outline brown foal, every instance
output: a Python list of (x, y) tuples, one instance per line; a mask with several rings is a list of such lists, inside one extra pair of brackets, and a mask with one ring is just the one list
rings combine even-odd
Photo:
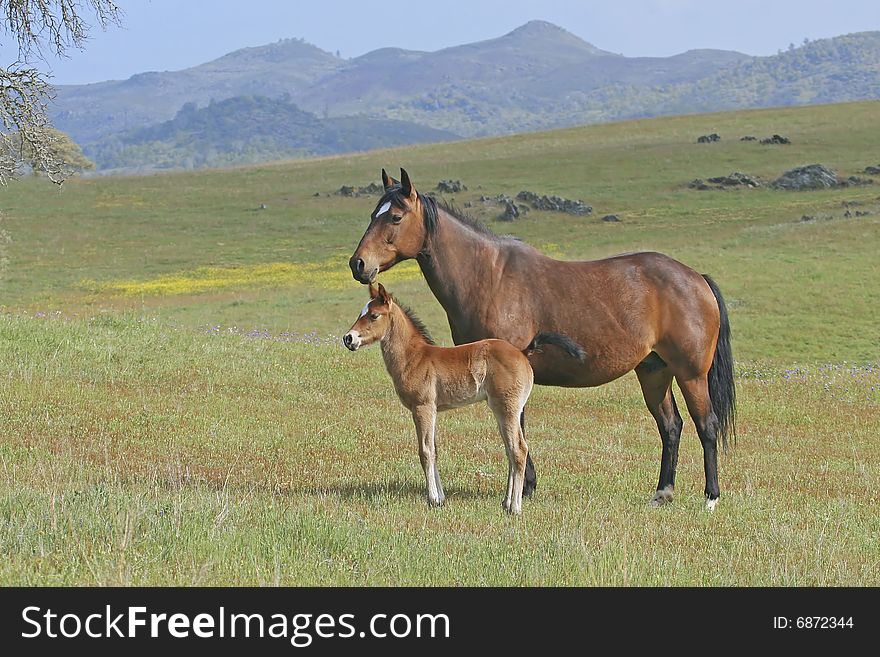
[(352, 351), (379, 341), (384, 361), (401, 403), (412, 413), (417, 435), (420, 459), (427, 486), (427, 502), (435, 507), (443, 504), (445, 497), (437, 466), (435, 432), (437, 412), (485, 401), (494, 414), (506, 449), (509, 467), (506, 493), (502, 507), (511, 514), (521, 514), (524, 476), (528, 448), (519, 419), (533, 386), (533, 372), (527, 355), (539, 350), (543, 344), (555, 344), (577, 358), (582, 351), (563, 336), (547, 334), (537, 335), (523, 352), (504, 340), (487, 339), (454, 347), (435, 346), (420, 321), (408, 310), (398, 304), (381, 284), (377, 288), (370, 284), (370, 300), (355, 323), (343, 338), (344, 345)]

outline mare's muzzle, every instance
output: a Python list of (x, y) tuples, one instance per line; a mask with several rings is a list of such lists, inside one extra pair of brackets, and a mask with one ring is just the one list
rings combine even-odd
[(368, 270), (367, 271), (365, 262), (360, 258), (353, 255), (349, 262), (349, 265), (354, 279), (363, 284), (373, 283), (378, 273), (378, 266)]

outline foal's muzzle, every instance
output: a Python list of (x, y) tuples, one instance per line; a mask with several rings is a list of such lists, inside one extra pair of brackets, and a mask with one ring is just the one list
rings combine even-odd
[(373, 283), (378, 273), (378, 266), (367, 271), (364, 260), (353, 255), (349, 262), (349, 263), (354, 279), (363, 284)]
[(352, 351), (356, 351), (360, 345), (361, 342), (359, 336), (356, 335), (351, 331), (344, 335), (342, 340), (345, 347)]

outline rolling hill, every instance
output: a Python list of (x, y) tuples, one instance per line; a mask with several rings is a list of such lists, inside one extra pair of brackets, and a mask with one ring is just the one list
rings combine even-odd
[[(768, 180), (801, 164), (821, 162), (845, 177), (880, 164), (880, 101), (646, 119), (249, 167), (130, 176), (73, 177), (60, 190), (44, 178), (28, 176), (3, 190), (0, 250), (0, 539), (0, 585), (268, 586), (864, 586), (879, 583), (877, 481), (880, 474), (880, 204), (878, 184), (787, 192), (763, 186), (701, 191), (687, 186), (693, 178), (743, 172)], [(447, 506), (427, 509), (410, 414), (401, 407), (377, 346), (352, 355), (340, 341), (362, 308), (368, 292), (351, 278), (347, 261), (369, 223), (376, 197), (335, 195), (340, 186), (378, 183), (381, 167), (406, 167), (418, 189), (429, 193), (450, 176), (467, 184), (453, 200), (475, 216), (556, 258), (581, 261), (636, 250), (659, 250), (715, 278), (730, 312), (738, 390), (738, 441), (720, 460), (722, 503), (714, 515), (703, 514), (703, 451), (692, 422), (685, 421), (674, 504), (650, 509), (661, 449), (634, 373), (590, 390), (535, 386), (526, 422), (541, 484), (522, 517), (513, 523), (498, 509), (507, 470), (492, 413), (482, 404), (444, 414), (439, 430)], [(382, 273), (380, 281), (421, 316), (440, 344), (452, 344), (446, 316), (413, 260)], [(592, 216), (534, 210), (512, 222), (497, 221), (499, 208), (481, 199), (523, 190), (582, 199), (594, 207)], [(785, 132), (792, 144), (775, 147), (736, 138)], [(718, 144), (696, 144), (695, 134), (721, 133)]]
[(186, 103), (172, 120), (125, 133), (118, 137), (111, 136), (86, 148), (86, 152), (102, 169), (123, 168), (151, 168), (189, 168), (212, 167), (280, 159), (360, 151), (412, 143), (428, 143), (453, 139), (455, 134), (399, 120), (356, 117), (320, 118), (297, 107), (286, 94), (278, 99), (261, 96), (236, 96), (198, 108), (195, 103)]

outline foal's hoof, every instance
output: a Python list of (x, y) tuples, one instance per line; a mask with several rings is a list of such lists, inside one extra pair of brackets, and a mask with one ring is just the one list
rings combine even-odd
[(670, 485), (666, 487), (656, 491), (649, 503), (650, 506), (655, 508), (663, 506), (672, 502), (673, 500), (673, 489)]
[(503, 502), (502, 505), (502, 509), (509, 515), (516, 516), (521, 515), (522, 510), (520, 506), (520, 508), (514, 508), (513, 505), (509, 505)]
[(441, 498), (435, 499), (427, 498), (427, 505), (432, 508), (437, 508), (442, 507), (445, 501), (445, 498)]
[(715, 509), (720, 498), (717, 497), (713, 499), (707, 499), (705, 505), (705, 510), (708, 512), (713, 512)]

